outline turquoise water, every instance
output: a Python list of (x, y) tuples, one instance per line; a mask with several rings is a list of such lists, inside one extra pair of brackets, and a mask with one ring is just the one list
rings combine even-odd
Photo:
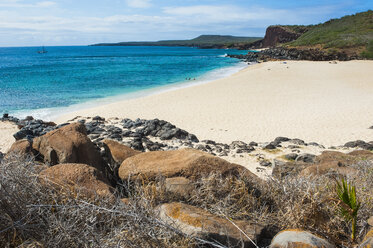
[[(65, 107), (114, 96), (132, 93), (182, 82), (191, 82), (185, 78), (197, 79), (195, 81), (214, 79), (238, 66), (240, 62), (235, 59), (224, 57), (225, 53), (236, 54), (246, 53), (245, 51), (214, 49), (202, 49), (183, 47), (90, 47), (46, 47), (48, 53), (44, 54), (36, 53), (40, 48), (29, 47), (25, 48), (0, 48), (0, 113), (7, 112), (14, 115), (30, 112), (35, 113), (42, 112), (48, 109), (50, 114), (54, 109), (59, 111)], [(217, 69), (221, 73), (216, 76)]]

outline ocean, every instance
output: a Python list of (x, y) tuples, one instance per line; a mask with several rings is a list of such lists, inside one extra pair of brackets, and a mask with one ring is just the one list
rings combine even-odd
[(201, 49), (186, 47), (119, 47), (71, 46), (69, 47), (45, 47), (48, 53), (42, 54), (36, 52), (42, 48), (28, 47), (0, 48), (0, 114), (7, 113), (20, 117), (31, 115), (38, 118), (50, 119), (64, 112), (68, 112), (78, 108), (94, 106), (117, 100), (142, 96), (186, 86), (203, 83), (227, 76), (247, 66), (236, 59), (224, 57), (225, 53), (236, 54), (243, 54), (247, 51), (216, 49)]

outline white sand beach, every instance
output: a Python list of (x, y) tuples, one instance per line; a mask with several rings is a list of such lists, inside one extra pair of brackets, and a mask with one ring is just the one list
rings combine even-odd
[(8, 149), (9, 149), (15, 140), (13, 136), (13, 134), (17, 132), (18, 130), (17, 126), (15, 124), (8, 122), (0, 122), (0, 152), (5, 153), (6, 153)]
[(229, 77), (208, 83), (131, 100), (125, 100), (89, 109), (85, 109), (64, 115), (55, 121), (61, 123), (77, 116), (95, 116), (127, 118), (157, 118), (169, 121), (177, 126), (197, 135), (201, 139), (210, 139), (228, 143), (235, 140), (263, 142), (268, 142), (279, 136), (303, 139), (308, 142), (317, 142), (327, 146), (334, 145), (341, 145), (346, 142), (358, 139), (369, 141), (373, 140), (373, 130), (368, 128), (373, 125), (373, 61), (355, 61), (332, 63), (326, 62), (292, 61), (282, 62), (276, 61), (253, 65)]

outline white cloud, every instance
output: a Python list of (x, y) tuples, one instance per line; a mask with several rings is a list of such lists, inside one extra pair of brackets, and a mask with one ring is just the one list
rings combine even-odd
[(151, 7), (151, 0), (126, 0), (126, 4), (130, 7), (135, 8), (146, 8)]
[(50, 1), (44, 1), (36, 3), (37, 6), (40, 7), (50, 7), (56, 5), (56, 2)]

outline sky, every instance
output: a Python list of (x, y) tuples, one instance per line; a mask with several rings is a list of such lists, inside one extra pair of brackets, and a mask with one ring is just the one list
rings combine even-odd
[(263, 37), (266, 27), (273, 24), (316, 24), (346, 15), (373, 9), (373, 0), (247, 0), (0, 0), (0, 47), (19, 46), (85, 45), (104, 42), (139, 41), (152, 41), (170, 39), (190, 39), (202, 34), (214, 34)]

